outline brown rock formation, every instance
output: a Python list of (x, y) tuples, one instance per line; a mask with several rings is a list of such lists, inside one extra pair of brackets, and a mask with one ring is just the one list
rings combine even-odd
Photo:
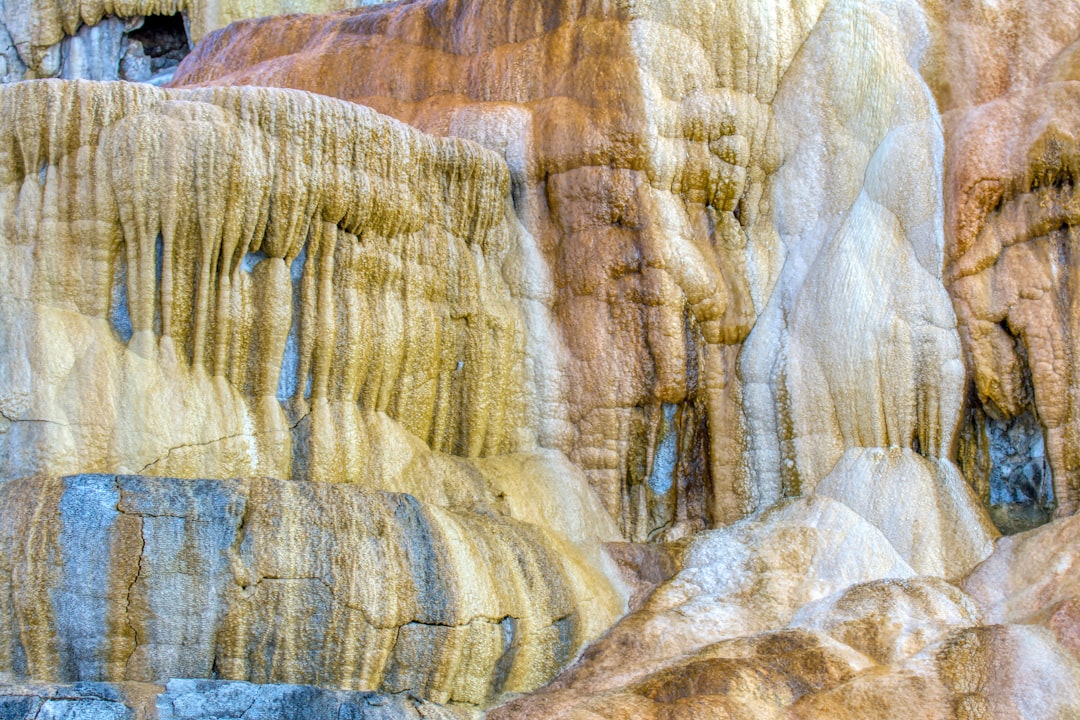
[[(999, 542), (985, 506), (1009, 533), (1073, 511), (1080, 499), (1080, 441), (1073, 238), (1080, 8), (1025, 12), (1018, 2), (606, 0), (406, 0), (373, 9), (244, 21), (209, 35), (182, 64), (173, 89), (53, 81), (0, 88), (0, 670), (44, 679), (161, 682), (178, 675), (271, 685), (168, 685), (159, 697), (297, 693), (296, 684), (381, 693), (402, 717), (437, 711), (408, 695), (505, 718), (623, 718), (1070, 717), (1080, 714), (1080, 608), (1071, 577), (1073, 518)], [(42, 706), (51, 690), (21, 687), (19, 703)], [(335, 713), (356, 698), (334, 695)]]
[[(354, 14), (239, 23), (207, 40), (182, 70), (175, 83), (263, 84), (302, 88), (362, 103), (433, 133), (466, 136), (501, 151), (511, 170), (515, 206), (530, 247), (548, 270), (530, 281), (531, 299), (555, 315), (538, 420), (541, 444), (562, 448), (581, 467), (629, 538), (644, 540), (671, 525), (693, 529), (710, 520), (730, 521), (753, 508), (741, 462), (739, 388), (734, 359), (776, 270), (765, 180), (776, 164), (768, 107), (780, 73), (814, 11), (781, 12), (775, 41), (757, 34), (752, 4), (736, 9), (748, 23), (730, 23), (703, 5), (691, 20), (663, 4), (631, 11), (588, 2), (513, 4), (469, 1), (395, 5)], [(757, 63), (735, 65), (727, 48), (729, 31), (743, 37)], [(377, 70), (409, 66), (407, 77)], [(676, 497), (659, 497), (674, 480)], [(679, 43), (660, 39), (677, 31)]]
[[(948, 15), (944, 72), (929, 77), (945, 110), (949, 161), (946, 178), (947, 281), (954, 300), (973, 383), (973, 397), (960, 442), (963, 467), (987, 500), (1004, 504), (1016, 498), (991, 486), (998, 476), (1011, 474), (1020, 491), (1061, 515), (1074, 512), (1080, 499), (1080, 406), (1075, 396), (1077, 347), (1072, 226), (1074, 222), (1073, 175), (1077, 125), (1073, 117), (1080, 90), (1075, 82), (1073, 42), (1080, 33), (1080, 8), (976, 3)], [(1004, 523), (1030, 527), (1031, 520), (1005, 518)]]
[[(893, 18), (855, 3), (777, 5), (761, 15), (753, 2), (721, 10), (703, 2), (677, 15), (664, 3), (641, 3), (625, 10), (588, 2), (522, 6), (472, 0), (395, 5), (358, 14), (242, 22), (208, 39), (181, 67), (178, 84), (265, 84), (304, 88), (370, 105), (430, 132), (470, 137), (503, 152), (511, 169), (517, 213), (551, 269), (553, 311), (567, 352), (557, 365), (563, 385), (543, 398), (540, 442), (562, 448), (581, 466), (627, 535), (644, 540), (666, 524), (729, 522), (788, 493), (808, 492), (849, 446), (917, 445), (930, 457), (947, 455), (959, 406), (960, 366), (951, 310), (938, 278), (940, 235), (935, 236), (936, 133), (931, 98), (895, 40)], [(912, 314), (885, 293), (850, 287), (851, 278), (874, 275), (860, 255), (857, 227), (899, 233), (878, 267), (904, 268), (882, 286), (921, 296)], [(854, 39), (870, 49), (876, 87), (851, 85), (843, 73), (819, 70), (834, 46)], [(820, 116), (804, 100), (819, 96), (824, 109), (840, 104), (873, 107), (892, 91), (908, 99), (891, 115)], [(901, 147), (926, 150), (899, 184), (873, 175)], [(676, 504), (655, 492), (665, 487), (672, 454), (664, 448), (669, 416), (674, 422)], [(737, 361), (741, 344), (772, 294), (774, 306), (758, 324), (759, 340)], [(877, 339), (858, 350), (843, 336), (854, 326)], [(401, 83), (376, 69), (400, 65), (418, 69)], [(886, 382), (866, 393), (864, 380), (884, 362)], [(814, 155), (826, 140), (861, 149)], [(840, 291), (868, 300), (842, 307), (830, 299)], [(811, 195), (802, 190), (812, 166), (822, 185)], [(781, 149), (793, 165), (772, 180)], [(774, 128), (789, 123), (781, 144)]]
[[(239, 19), (292, 12), (324, 12), (373, 3), (369, 0), (308, 0), (298, 3), (287, 0), (53, 0), (6, 0), (0, 7), (0, 72), (0, 78), (31, 79), (58, 76), (68, 59), (63, 56), (72, 52), (95, 52), (95, 48), (64, 46), (62, 41), (98, 26), (101, 22), (115, 24), (118, 18), (139, 24), (144, 16), (182, 16), (186, 37), (192, 44), (211, 32)], [(119, 41), (119, 34), (107, 29), (105, 33), (91, 33), (81, 41), (92, 44), (114, 34)], [(118, 46), (106, 54), (117, 64), (122, 57), (123, 49)]]

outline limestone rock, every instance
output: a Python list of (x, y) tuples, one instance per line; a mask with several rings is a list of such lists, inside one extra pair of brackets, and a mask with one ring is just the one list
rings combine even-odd
[[(368, 105), (434, 134), (464, 136), (501, 152), (510, 169), (516, 211), (541, 270), (523, 279), (532, 314), (550, 306), (551, 316), (539, 315), (547, 346), (538, 427), (540, 443), (563, 450), (582, 468), (629, 540), (675, 537), (703, 526), (714, 517), (729, 523), (749, 511), (740, 433), (717, 430), (741, 423), (735, 358), (758, 307), (766, 300), (776, 262), (766, 179), (777, 163), (768, 99), (816, 13), (816, 3), (781, 3), (776, 12), (761, 13), (756, 2), (738, 2), (728, 8), (696, 1), (688, 13), (662, 1), (617, 7), (605, 2), (507, 3), (482, 0), (396, 4), (323, 18), (273, 18), (236, 24), (207, 38), (178, 72), (175, 84), (263, 84), (306, 89)], [(404, 65), (417, 69), (400, 83), (379, 68)], [(749, 64), (735, 48), (744, 46), (754, 61)]]
[(257, 475), (326, 481), (384, 482), (416, 462), (413, 441), (394, 442), (371, 413), (386, 413), (433, 450), (477, 457), (530, 447), (525, 320), (502, 274), (517, 241), (506, 214), (508, 177), (497, 157), (461, 140), (437, 141), (348, 103), (272, 90), (162, 91), (146, 86), (46, 82), (0, 87), (4, 233), (0, 239), (4, 324), (0, 332), (0, 352), (13, 360), (0, 371), (0, 404), (6, 423), (0, 439), (0, 477), (97, 471), (217, 478)]
[[(492, 718), (1066, 718), (1080, 715), (1080, 600), (1072, 576), (1076, 524), (1069, 519), (999, 541), (990, 517), (1007, 533), (1073, 512), (1080, 502), (1080, 406), (1073, 237), (1080, 5), (1028, 7), (1022, 0), (634, 0), (405, 0), (380, 7), (246, 20), (206, 35), (177, 71), (172, 88), (52, 80), (0, 88), (0, 668), (48, 681), (111, 680), (117, 684), (8, 691), (20, 707), (91, 702), (100, 713), (154, 710), (163, 717), (290, 713), (301, 704), (342, 717), (468, 715), (497, 702)], [(196, 36), (230, 15), (259, 8), (16, 5), (4, 0), (0, 74), (152, 78), (156, 58), (117, 16), (185, 11)]]
[(880, 665), (898, 665), (927, 646), (937, 643), (953, 630), (980, 625), (982, 617), (974, 602), (955, 587), (938, 578), (924, 576), (901, 580), (888, 579), (857, 584), (837, 594), (804, 605), (796, 614), (788, 627), (820, 631), (858, 651)]
[(1080, 579), (1076, 572), (1080, 558), (1080, 522), (1074, 517), (1057, 520), (1034, 530), (1001, 539), (992, 555), (963, 580), (963, 588), (983, 607), (990, 622), (1001, 623), (1011, 622), (1018, 623), (1043, 622), (1050, 620), (1056, 610), (1063, 607), (1065, 614), (1058, 621), (1066, 620), (1069, 610), (1064, 604), (1080, 597)]
[[(4, 0), (0, 4), (0, 48), (8, 68), (0, 67), (0, 82), (61, 76), (68, 79), (86, 79), (91, 80), (116, 79), (116, 71), (125, 54), (121, 46), (105, 47), (116, 34), (115, 26), (125, 24), (141, 25), (144, 17), (171, 19), (182, 23), (183, 34), (192, 45), (208, 33), (240, 19), (285, 13), (306, 12), (325, 12), (375, 4), (386, 0), (231, 0), (211, 2), (203, 0)], [(5, 50), (10, 44), (11, 52)]]
[(237, 718), (245, 720), (418, 720), (423, 717), (444, 720), (469, 720), (477, 715), (468, 709), (437, 705), (406, 696), (327, 690), (309, 686), (257, 685), (242, 682), (195, 680), (172, 680), (165, 686), (136, 683), (78, 683), (71, 685), (6, 682), (0, 675), (0, 716), (8, 720), (201, 720), (223, 720)]
[(833, 498), (845, 504), (883, 532), (900, 555), (920, 574), (959, 579), (992, 552), (994, 540), (998, 535), (971, 489), (952, 464), (945, 460), (928, 460), (908, 449), (852, 448), (845, 453), (826, 477), (817, 485), (815, 493)]
[(1080, 499), (1078, 415), (1072, 354), (1077, 350), (1070, 291), (1072, 264), (1068, 261), (1075, 213), (1071, 177), (1075, 127), (1070, 111), (1080, 100), (1080, 85), (1067, 81), (1013, 93), (958, 115), (951, 129), (956, 159), (950, 165), (950, 279), (962, 332), (969, 350), (978, 398), (991, 417), (1008, 420), (1030, 412), (1037, 416), (1053, 481), (1053, 498), (1060, 514), (1072, 513)]
[[(773, 185), (776, 223), (786, 260), (768, 306), (757, 320), (738, 363), (746, 382), (744, 407), (752, 440), (750, 462), (758, 480), (759, 503), (766, 505), (781, 497), (811, 492), (850, 448), (913, 448), (929, 459), (948, 458), (961, 405), (964, 372), (951, 302), (941, 282), (942, 230), (941, 166), (944, 143), (932, 96), (917, 71), (917, 60), (928, 33), (920, 9), (905, 3), (829, 2), (785, 76), (772, 105), (785, 158)], [(844, 62), (834, 60), (838, 46), (847, 49)], [(851, 65), (865, 68), (859, 73), (847, 72)]]
[[(573, 708), (604, 706), (609, 717), (620, 717), (615, 710), (626, 698), (611, 706), (608, 695), (619, 695), (634, 687), (654, 687), (660, 677), (678, 677), (680, 667), (707, 660), (703, 668), (728, 652), (745, 659), (747, 646), (757, 647), (757, 640), (742, 637), (784, 629), (800, 607), (856, 584), (884, 578), (906, 579), (917, 575), (878, 530), (842, 504), (824, 497), (814, 497), (787, 503), (767, 512), (761, 519), (698, 535), (685, 552), (680, 573), (655, 591), (642, 608), (622, 619), (610, 632), (587, 650), (580, 661), (545, 690), (491, 712), (491, 718), (572, 717)], [(823, 654), (839, 669), (827, 671), (831, 684), (872, 663), (864, 656), (817, 633), (802, 631), (779, 636), (751, 654), (785, 653), (780, 648)], [(774, 668), (768, 672), (753, 669), (753, 664), (735, 673), (766, 674), (766, 685), (789, 682), (769, 675), (783, 670), (784, 659), (759, 658)], [(595, 704), (589, 698), (606, 697)], [(797, 695), (781, 703), (789, 704)]]
[[(932, 95), (918, 71), (931, 28), (918, 4), (901, 2), (881, 7), (863, 2), (692, 3), (639, 2), (619, 9), (597, 2), (520, 6), (482, 0), (408, 3), (324, 18), (275, 18), (238, 23), (207, 38), (183, 64), (174, 82), (197, 85), (263, 84), (307, 89), (369, 105), (430, 132), (472, 138), (503, 154), (510, 169), (516, 212), (552, 280), (533, 291), (554, 306), (552, 381), (541, 396), (539, 442), (562, 449), (582, 468), (630, 540), (673, 539), (707, 523), (729, 523), (789, 495), (810, 491), (849, 447), (916, 447), (929, 458), (947, 458), (961, 405), (964, 373), (953, 312), (942, 284), (941, 167), (944, 145)], [(848, 62), (869, 68), (855, 80), (830, 56), (838, 46), (852, 49)], [(419, 69), (405, 82), (391, 81), (379, 68), (402, 63)]]
[(620, 600), (596, 563), (569, 539), (549, 540), (544, 527), (517, 521), (478, 501), (471, 511), (427, 505), (409, 495), (366, 492), (352, 484), (297, 483), (264, 479), (222, 481), (86, 475), (10, 481), (0, 486), (0, 506), (5, 520), (0, 540), (0, 668), (42, 680), (141, 681), (180, 677), (232, 679), (412, 693), (430, 699), (482, 705), (503, 691), (520, 692), (541, 685), (614, 619)]
[(992, 718), (1066, 718), (1075, 716), (1080, 709), (1076, 682), (1080, 668), (1044, 629), (1020, 625), (995, 625), (957, 631), (902, 667), (894, 670), (873, 669), (835, 687), (799, 698), (785, 717), (803, 720), (833, 718), (883, 717), (903, 719)]

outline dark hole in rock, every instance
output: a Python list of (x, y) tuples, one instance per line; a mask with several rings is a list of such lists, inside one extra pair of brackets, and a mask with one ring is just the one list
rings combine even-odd
[(1046, 456), (1042, 429), (1037, 420), (1029, 411), (1017, 417), (1002, 421), (987, 417), (986, 426), (991, 464), (990, 475), (990, 505), (991, 517), (1002, 532), (1011, 533), (1033, 528), (1050, 520), (1054, 504), (1051, 473)]
[(1050, 521), (1055, 504), (1051, 471), (1047, 457), (1042, 427), (1034, 413), (1028, 410), (1015, 417), (998, 419), (990, 415), (980, 405), (974, 405), (966, 412), (960, 434), (959, 461), (962, 470), (988, 508), (992, 519), (1002, 534), (1026, 531)]
[(170, 16), (146, 16), (141, 27), (130, 33), (128, 37), (142, 45), (143, 54), (149, 59), (151, 74), (156, 74), (177, 66), (191, 50), (182, 14), (178, 13)]

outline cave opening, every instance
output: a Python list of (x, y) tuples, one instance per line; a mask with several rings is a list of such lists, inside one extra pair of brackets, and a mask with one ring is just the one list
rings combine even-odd
[(148, 82), (160, 85), (168, 82), (181, 62), (191, 50), (191, 46), (184, 16), (181, 12), (171, 15), (151, 15), (144, 18), (142, 24), (127, 35), (128, 46), (126, 50), (123, 69), (126, 79)]
[(969, 404), (960, 433), (959, 463), (963, 473), (980, 497), (994, 523), (1003, 534), (1013, 534), (1034, 528), (1051, 521), (1055, 504), (1051, 470), (1047, 456), (1043, 429), (1035, 413), (1030, 408), (1012, 417), (996, 418), (977, 401)]

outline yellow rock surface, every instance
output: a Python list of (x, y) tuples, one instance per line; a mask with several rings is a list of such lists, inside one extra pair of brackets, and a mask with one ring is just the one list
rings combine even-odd
[(408, 449), (380, 448), (374, 413), (386, 413), (431, 449), (471, 457), (529, 446), (524, 319), (501, 272), (515, 242), (507, 214), (507, 173), (498, 158), (469, 143), (431, 139), (355, 105), (273, 90), (161, 91), (148, 86), (45, 82), (3, 88), (3, 216), (4, 352), (14, 360), (3, 371), (4, 475), (114, 471), (189, 477), (269, 476), (339, 482), (383, 477), (373, 466), (411, 463)]
[[(1020, 0), (632, 0), (406, 0), (374, 8), (246, 20), (204, 36), (168, 88), (45, 82), (0, 88), (0, 669), (56, 680), (152, 681), (179, 676), (378, 690), (478, 708), (551, 684), (490, 711), (493, 718), (622, 718), (1071, 717), (1080, 712), (1080, 604), (1068, 576), (1074, 525), (1066, 518), (1037, 533), (1000, 541), (985, 506), (1005, 532), (1075, 511), (1080, 500), (1080, 394), (1075, 236), (1080, 4), (1032, 7)], [(40, 30), (53, 36), (125, 8), (38, 6)], [(245, 7), (185, 8), (207, 25)], [(618, 620), (627, 599), (620, 572), (635, 589), (633, 612)]]
[[(169, 565), (177, 548), (191, 545), (197, 507), (179, 527), (157, 527), (158, 548), (147, 550), (149, 517), (166, 516), (173, 493), (203, 504), (201, 487), (184, 480), (161, 481), (163, 501), (126, 513), (122, 498), (106, 502), (109, 530), (105, 555), (86, 555), (91, 509), (63, 506), (69, 493), (91, 492), (54, 479), (3, 483), (8, 588), (26, 602), (5, 608), (4, 628), (33, 627), (6, 637), (4, 665), (42, 678), (136, 680), (217, 674), (233, 679), (421, 692), (427, 697), (483, 704), (496, 692), (530, 689), (547, 680), (584, 644), (606, 629), (626, 605), (621, 584), (600, 543), (620, 537), (578, 470), (557, 452), (535, 450), (529, 420), (534, 395), (527, 371), (525, 321), (503, 272), (520, 252), (505, 164), (469, 141), (433, 139), (362, 107), (302, 93), (267, 89), (164, 91), (147, 86), (39, 81), (0, 88), (3, 349), (3, 475), (6, 479), (90, 471), (187, 478), (272, 477), (276, 480), (225, 482), (248, 509), (234, 528), (216, 515), (205, 521), (232, 539), (183, 570)], [(117, 575), (90, 625), (105, 636), (96, 650), (72, 642), (71, 610), (49, 603), (49, 589)], [(212, 638), (198, 663), (175, 647), (175, 625)], [(204, 586), (228, 589), (214, 619), (200, 619), (197, 600)], [(139, 568), (157, 562), (161, 573), (140, 590)], [(176, 573), (193, 573), (199, 588), (169, 584)], [(324, 652), (313, 634), (326, 632), (342, 644)], [(427, 569), (409, 573), (422, 547)], [(213, 564), (228, 549), (229, 567)]]

